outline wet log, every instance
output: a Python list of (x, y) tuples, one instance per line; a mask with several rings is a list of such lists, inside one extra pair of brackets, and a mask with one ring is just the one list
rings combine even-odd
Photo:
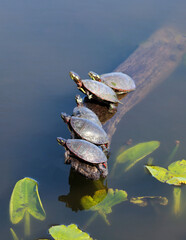
[[(108, 134), (110, 141), (116, 129), (117, 125), (123, 116), (133, 107), (143, 99), (159, 84), (167, 78), (175, 69), (178, 65), (181, 60), (184, 53), (186, 49), (186, 37), (177, 30), (171, 27), (163, 27), (153, 34), (145, 43), (141, 44), (133, 54), (129, 56), (130, 57), (117, 67), (114, 71), (126, 73), (134, 79), (136, 84), (136, 90), (132, 92), (127, 94), (122, 100), (123, 105), (119, 104), (118, 108), (117, 113), (104, 124), (104, 127)], [(101, 117), (104, 111), (99, 109), (96, 113)]]

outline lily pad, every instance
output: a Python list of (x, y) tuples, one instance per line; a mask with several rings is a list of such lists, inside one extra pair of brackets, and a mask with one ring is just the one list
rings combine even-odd
[(186, 184), (186, 160), (182, 160), (171, 163), (168, 167), (168, 170), (164, 168), (156, 166), (145, 166), (149, 171), (152, 175), (154, 177), (158, 180), (162, 182), (168, 183), (168, 184), (177, 186), (181, 186), (181, 184)]
[(107, 194), (105, 190), (98, 190), (93, 197), (89, 196), (85, 196), (81, 199), (81, 203), (84, 208), (84, 209), (94, 211), (96, 211), (103, 217), (107, 224), (110, 224), (106, 216), (108, 214), (112, 212), (112, 207), (122, 202), (127, 200), (127, 194), (125, 191), (116, 189), (115, 191), (112, 189), (108, 189), (108, 190)]
[(93, 240), (86, 232), (82, 232), (75, 224), (72, 224), (67, 226), (63, 225), (53, 226), (49, 229), (49, 232), (54, 239), (57, 240)]
[(10, 219), (13, 224), (16, 224), (22, 220), (26, 212), (33, 216), (35, 218), (40, 220), (44, 220), (46, 216), (45, 212), (40, 199), (38, 191), (38, 185), (36, 181), (30, 178), (26, 177), (26, 178), (19, 180), (16, 184), (14, 188), (11, 196), (9, 209), (10, 215)]
[(132, 167), (138, 162), (145, 157), (154, 151), (160, 146), (160, 142), (158, 141), (148, 141), (150, 142), (146, 142), (140, 143), (130, 148), (129, 148), (118, 155), (116, 159), (115, 165), (119, 163), (119, 164), (123, 164), (126, 163), (125, 172), (129, 170)]
[(93, 197), (87, 195), (82, 197), (81, 200), (81, 204), (85, 210), (88, 210), (102, 201), (103, 201), (103, 200), (107, 195), (107, 191), (104, 189), (100, 190), (97, 190), (94, 195)]

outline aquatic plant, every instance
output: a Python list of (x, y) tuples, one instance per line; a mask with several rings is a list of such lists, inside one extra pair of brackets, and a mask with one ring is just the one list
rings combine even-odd
[(71, 224), (67, 226), (63, 225), (53, 226), (49, 229), (49, 232), (54, 239), (57, 240), (93, 240), (89, 235), (88, 233), (81, 231), (75, 224)]
[(36, 181), (30, 178), (26, 177), (26, 178), (19, 180), (16, 184), (14, 188), (11, 196), (9, 208), (10, 220), (13, 224), (17, 224), (18, 223), (24, 218), (25, 226), (25, 235), (29, 235), (30, 233), (30, 215), (39, 220), (43, 220), (46, 218), (46, 214), (41, 202), (39, 195), (38, 189), (38, 185)]
[[(81, 199), (81, 203), (84, 209), (92, 211), (94, 211), (102, 216), (105, 221), (109, 226), (110, 224), (110, 223), (107, 218), (107, 214), (111, 213), (112, 211), (112, 207), (122, 202), (127, 200), (127, 192), (125, 191), (116, 189), (114, 190), (110, 188), (107, 193), (106, 190), (97, 190), (93, 197), (89, 196), (85, 196)], [(97, 215), (98, 214), (94, 215), (93, 219), (97, 216)]]
[(157, 203), (161, 205), (165, 205), (164, 206), (168, 204), (168, 199), (166, 197), (158, 196), (144, 196), (140, 197), (132, 197), (130, 200), (130, 202), (137, 205), (141, 207), (146, 207), (150, 201), (151, 204), (152, 203)]
[(16, 234), (14, 230), (11, 228), (10, 229), (10, 230), (13, 240), (19, 240), (19, 239)]
[[(145, 166), (151, 174), (154, 177), (161, 182), (176, 186), (181, 186), (182, 184), (186, 184), (186, 160), (183, 159), (172, 163), (168, 166), (168, 170), (164, 168), (157, 166)], [(174, 211), (175, 215), (178, 215), (180, 212), (180, 205), (181, 193), (181, 189), (177, 187), (178, 188), (174, 188), (173, 194), (174, 200)]]
[(124, 168), (124, 172), (128, 171), (130, 169), (138, 162), (145, 157), (150, 154), (154, 151), (160, 146), (160, 142), (158, 141), (147, 141), (149, 142), (144, 142), (134, 145), (136, 146), (131, 147), (126, 150), (122, 151), (117, 157), (112, 170), (111, 174), (113, 177), (116, 168), (118, 164), (125, 164)]

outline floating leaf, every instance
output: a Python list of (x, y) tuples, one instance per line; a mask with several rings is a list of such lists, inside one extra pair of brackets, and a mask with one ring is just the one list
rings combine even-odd
[(158, 180), (172, 185), (179, 186), (182, 184), (186, 184), (186, 160), (182, 160), (174, 162), (173, 163), (169, 165), (168, 170), (167, 170), (164, 168), (156, 166), (145, 166), (149, 171), (152, 175), (154, 177)]
[(30, 178), (26, 177), (26, 178), (19, 180), (16, 184), (14, 188), (11, 196), (9, 209), (10, 215), (10, 219), (13, 224), (17, 224), (19, 222), (25, 217), (25, 234), (29, 236), (30, 228), (30, 221), (29, 214), (36, 218), (36, 219), (43, 220), (45, 219), (46, 215), (39, 196), (38, 189), (38, 185), (36, 181)]
[(13, 240), (19, 240), (15, 232), (11, 227), (10, 230), (13, 238)]
[(81, 231), (75, 224), (70, 224), (72, 225), (64, 226), (66, 225), (52, 226), (49, 230), (49, 232), (54, 239), (57, 240), (94, 240), (86, 233)]
[(11, 196), (10, 203), (10, 219), (13, 224), (17, 224), (18, 222), (22, 220), (26, 211), (36, 218), (36, 219), (43, 220), (45, 219), (46, 215), (39, 196), (38, 189), (38, 185), (36, 181), (30, 178), (25, 178), (23, 179), (18, 181), (15, 186)]
[(121, 164), (126, 163), (125, 172), (129, 170), (132, 167), (138, 162), (145, 157), (151, 153), (155, 150), (160, 146), (160, 142), (158, 141), (148, 141), (150, 142), (146, 142), (140, 143), (130, 148), (129, 148), (121, 153), (117, 156), (116, 161), (114, 165), (113, 170), (113, 172), (115, 168), (118, 163)]
[(96, 211), (103, 217), (107, 224), (110, 224), (108, 220), (107, 219), (106, 214), (108, 214), (112, 212), (112, 207), (115, 205), (119, 204), (119, 203), (127, 200), (127, 194), (125, 191), (116, 189), (115, 191), (112, 189), (108, 189), (108, 191), (106, 195), (105, 196), (105, 192), (102, 191), (104, 190), (98, 190), (93, 197), (93, 198), (90, 196), (84, 196), (81, 201), (82, 205), (86, 209), (88, 209), (92, 211)]
[(92, 207), (96, 205), (102, 201), (103, 201), (103, 200), (107, 195), (107, 191), (104, 189), (96, 191), (93, 197), (87, 195), (82, 197), (81, 200), (81, 204), (85, 210), (89, 210)]
[(144, 196), (142, 197), (131, 198), (130, 201), (130, 202), (139, 206), (143, 207), (147, 206), (149, 201), (154, 201), (161, 205), (167, 205), (168, 203), (168, 199), (166, 197), (156, 196)]

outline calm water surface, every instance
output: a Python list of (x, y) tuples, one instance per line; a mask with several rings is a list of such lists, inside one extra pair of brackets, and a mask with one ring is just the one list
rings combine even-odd
[[(184, 32), (186, 1), (167, 0), (163, 2), (159, 0), (107, 1), (71, 1), (47, 1), (8, 1), (2, 0), (0, 4), (0, 124), (0, 144), (1, 148), (0, 169), (0, 225), (1, 239), (11, 239), (9, 229), (12, 225), (9, 219), (9, 201), (13, 187), (17, 181), (26, 176), (36, 179), (39, 183), (39, 191), (47, 216), (46, 220), (42, 222), (31, 218), (31, 235), (29, 239), (46, 238), (51, 239), (47, 232), (50, 225), (76, 223), (82, 230), (93, 213), (79, 210), (78, 201), (83, 194), (88, 194), (94, 191), (93, 184), (71, 173), (69, 166), (64, 166), (64, 150), (56, 143), (56, 136), (62, 136), (67, 139), (70, 135), (67, 127), (60, 118), (61, 111), (71, 114), (72, 110), (75, 105), (74, 97), (78, 92), (75, 85), (68, 75), (70, 69), (78, 72), (83, 78), (87, 77), (87, 72), (93, 70), (99, 73), (110, 72), (122, 62), (143, 42), (157, 29), (168, 23), (174, 24)], [(163, 207), (158, 205), (141, 208), (126, 202), (113, 207), (113, 212), (107, 216), (112, 225), (108, 226), (99, 215), (94, 222), (88, 226), (86, 230), (95, 239), (122, 239), (133, 240), (160, 239), (179, 240), (186, 239), (186, 209), (184, 204), (186, 197), (186, 190), (182, 187), (182, 215), (176, 218), (172, 213), (172, 187), (165, 184), (160, 183), (145, 173), (143, 169), (144, 160), (120, 178), (107, 179), (103, 184), (110, 188), (126, 190), (130, 196), (159, 195), (166, 196), (169, 200), (169, 204)], [(175, 144), (175, 140), (180, 140), (180, 146), (174, 160), (186, 159), (186, 113), (185, 109), (186, 95), (186, 69), (183, 60), (174, 73), (139, 104), (126, 114), (119, 124), (116, 132), (112, 140), (109, 167), (111, 168), (119, 149), (128, 139), (132, 138), (134, 143), (152, 140), (159, 140), (161, 144), (160, 148), (152, 154), (155, 164), (167, 167), (167, 159)], [(20, 239), (24, 231), (22, 222), (13, 227)], [(68, 196), (68, 205), (61, 200), (64, 195)]]

